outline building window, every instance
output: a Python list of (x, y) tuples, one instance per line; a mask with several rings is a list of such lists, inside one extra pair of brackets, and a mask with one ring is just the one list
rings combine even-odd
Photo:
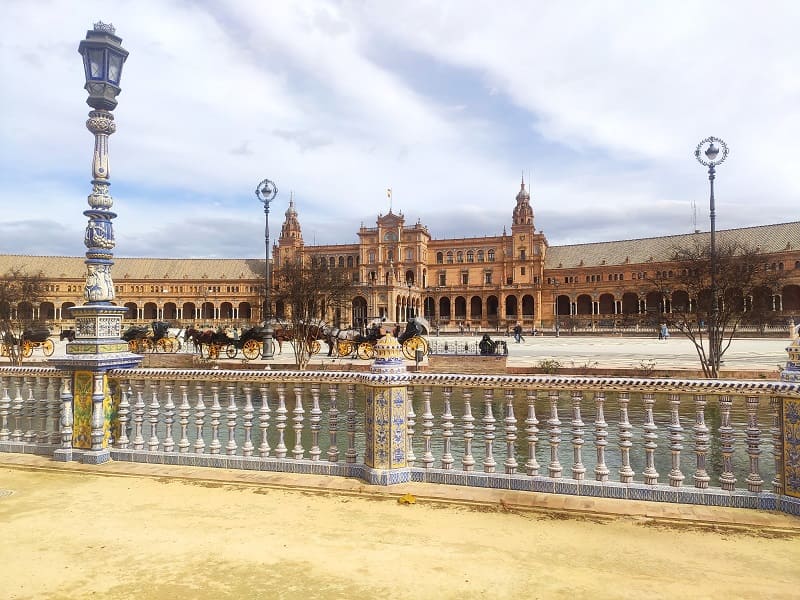
[(521, 276), (524, 276), (526, 273), (526, 268), (521, 266), (520, 271)]
[(390, 263), (393, 262), (394, 262), (394, 251), (393, 249), (389, 249), (387, 253), (387, 258)]
[(374, 264), (375, 262), (375, 252), (374, 250), (370, 250), (369, 252), (368, 259), (369, 264)]
[(467, 253), (467, 262), (471, 263), (474, 262), (474, 252), (471, 250), (470, 249)]
[(441, 252), (437, 252), (436, 256), (436, 260), (437, 264), (443, 264), (443, 253)]
[(446, 286), (446, 272), (440, 272), (438, 275), (439, 285), (442, 286)]
[(406, 251), (406, 261), (412, 261), (413, 259), (413, 249), (411, 248), (407, 248)]
[(347, 267), (349, 268), (353, 268), (354, 264), (353, 258), (352, 256), (348, 256), (347, 259)]
[(458, 263), (462, 263), (464, 262), (464, 258), (463, 253), (462, 251), (458, 251), (457, 254), (457, 261)]
[(329, 265), (331, 268), (335, 267), (335, 259), (334, 257), (330, 257), (329, 260)]
[(483, 250), (479, 250), (477, 253), (477, 258), (478, 262), (484, 262), (484, 252)]
[(453, 264), (453, 255), (452, 251), (448, 251), (446, 257), (447, 255), (447, 263), (449, 264)]
[(487, 270), (484, 274), (484, 283), (487, 284), (492, 284), (492, 272)]
[(494, 262), (495, 258), (495, 253), (494, 249), (490, 249), (489, 251), (488, 249), (488, 261), (490, 262)]
[(461, 273), (461, 281), (462, 285), (468, 285), (469, 283), (469, 273), (465, 271)]
[(340, 268), (344, 268), (345, 262), (344, 263), (344, 258), (345, 257), (341, 256), (339, 257), (338, 258), (338, 265)]
[(520, 258), (521, 260), (525, 260), (526, 258), (526, 251), (523, 247), (523, 249), (520, 249)]

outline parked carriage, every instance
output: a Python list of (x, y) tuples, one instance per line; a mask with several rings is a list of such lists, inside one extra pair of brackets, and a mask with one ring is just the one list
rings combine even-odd
[(148, 351), (159, 351), (167, 353), (177, 352), (181, 346), (180, 340), (175, 336), (169, 334), (169, 324), (161, 321), (154, 321), (151, 325), (152, 331), (146, 326), (131, 326), (122, 334), (122, 339), (128, 342), (129, 350), (132, 352), (141, 354)]
[[(362, 335), (354, 330), (338, 332), (335, 336), (335, 349), (338, 356), (343, 357), (355, 356), (364, 360), (372, 360), (375, 356), (375, 347), (377, 343), (385, 333), (385, 329), (378, 323), (374, 323), (367, 331), (366, 335)], [(409, 320), (404, 332), (399, 333), (399, 325), (395, 331), (397, 338), (401, 345), (404, 357), (410, 360), (414, 360), (418, 349), (423, 351), (423, 356), (429, 354), (429, 345), (423, 334), (427, 333), (427, 323), (422, 319), (418, 317)]]
[(27, 358), (31, 356), (36, 349), (41, 349), (45, 356), (51, 356), (54, 352), (55, 347), (53, 342), (50, 338), (50, 329), (44, 326), (34, 326), (25, 329), (19, 339), (9, 332), (5, 333), (0, 344), (0, 355), (5, 356), (9, 356), (11, 350), (10, 346), (19, 344), (21, 346), (20, 350), (22, 358)]

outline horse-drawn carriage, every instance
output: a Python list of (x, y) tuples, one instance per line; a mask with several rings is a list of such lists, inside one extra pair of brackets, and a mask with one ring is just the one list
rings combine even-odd
[(181, 343), (179, 338), (169, 333), (169, 323), (160, 321), (154, 321), (151, 325), (152, 331), (146, 326), (131, 326), (122, 334), (122, 339), (128, 342), (129, 350), (132, 352), (141, 354), (147, 351), (161, 351), (167, 353), (177, 352), (181, 347)]
[[(385, 333), (385, 329), (380, 322), (374, 322), (367, 330), (365, 336), (354, 330), (336, 331), (332, 337), (335, 341), (335, 349), (338, 356), (343, 357), (355, 356), (361, 359), (370, 360), (375, 357), (375, 346)], [(415, 317), (408, 321), (405, 331), (401, 333), (398, 325), (395, 329), (395, 334), (402, 347), (403, 356), (410, 360), (414, 360), (418, 349), (423, 351), (423, 356), (429, 353), (429, 344), (423, 336), (428, 332), (428, 324), (423, 318)]]
[(5, 332), (0, 343), (0, 355), (5, 356), (9, 356), (11, 352), (10, 346), (15, 345), (20, 345), (20, 352), (22, 357), (26, 358), (30, 357), (35, 349), (41, 349), (45, 356), (51, 356), (54, 352), (55, 347), (53, 341), (49, 339), (50, 335), (50, 329), (44, 326), (33, 326), (25, 329), (18, 340), (11, 332)]

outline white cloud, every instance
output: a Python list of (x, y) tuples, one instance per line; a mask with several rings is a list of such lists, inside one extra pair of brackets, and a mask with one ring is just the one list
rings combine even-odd
[[(800, 53), (792, 31), (800, 10), (794, 3), (581, 3), (577, 4), (450, 2), (377, 4), (147, 1), (111, 3), (99, 1), (6, 2), (7, 19), (0, 45), (4, 85), (0, 115), (0, 168), (6, 228), (46, 215), (82, 238), (84, 199), (89, 189), (92, 138), (83, 125), (87, 111), (77, 44), (94, 20), (112, 21), (131, 55), (124, 69), (116, 132), (110, 142), (119, 254), (193, 255), (237, 253), (250, 246), (260, 256), (259, 227), (235, 226), (260, 221), (262, 214), (252, 191), (264, 176), (276, 181), (281, 192), (273, 207), (273, 232), (277, 231), (290, 190), (294, 190), (304, 230), (314, 230), (318, 242), (353, 241), (358, 224), (388, 209), (384, 189), (393, 187), (395, 210), (403, 210), (409, 220), (440, 225), (435, 237), (500, 232), (509, 222), (520, 170), (534, 170), (533, 202), (538, 224), (553, 242), (616, 238), (689, 230), (692, 198), (697, 203), (699, 227), (707, 221), (707, 180), (692, 155), (695, 144), (709, 134), (725, 138), (732, 153), (717, 175), (720, 227), (797, 219), (796, 137), (800, 129)], [(475, 81), (455, 100), (421, 88), (413, 75), (432, 72), (432, 65)], [(218, 236), (171, 239), (190, 220), (227, 223)], [(413, 62), (405, 72), (375, 59), (378, 48), (407, 53)], [(0, 252), (24, 251), (24, 239), (10, 234), (0, 236)], [(160, 233), (144, 244), (155, 221)], [(581, 229), (570, 228), (569, 211)], [(626, 216), (615, 229), (615, 214)], [(35, 246), (49, 252), (46, 239)]]

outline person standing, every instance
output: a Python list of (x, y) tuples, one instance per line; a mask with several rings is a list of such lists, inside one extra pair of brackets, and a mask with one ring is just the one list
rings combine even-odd
[(515, 339), (515, 343), (520, 343), (522, 340), (522, 327), (520, 323), (518, 322), (513, 329), (514, 339)]

